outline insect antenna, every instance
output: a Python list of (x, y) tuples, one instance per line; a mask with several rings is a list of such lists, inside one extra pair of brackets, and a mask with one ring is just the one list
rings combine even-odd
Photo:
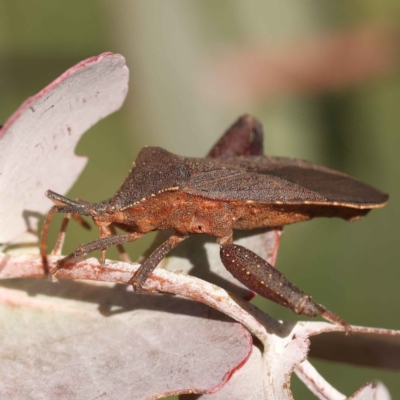
[(52, 200), (57, 204), (64, 205), (68, 205), (76, 207), (80, 207), (83, 210), (78, 213), (71, 214), (71, 217), (77, 222), (85, 229), (91, 230), (91, 226), (83, 219), (79, 215), (91, 216), (93, 214), (91, 213), (88, 214), (85, 212), (91, 210), (90, 205), (91, 203), (81, 200), (72, 200), (56, 193), (50, 190), (49, 190), (44, 194)]
[(80, 208), (84, 210), (87, 210), (86, 213), (81, 212), (77, 212), (79, 213), (77, 214), (90, 216), (91, 215), (88, 211), (88, 207), (90, 203), (84, 202), (75, 201), (66, 197), (63, 196), (50, 190), (47, 190), (45, 194), (49, 199), (53, 200), (56, 204), (61, 203), (59, 204)]
[[(69, 215), (77, 215), (92, 216), (93, 212), (91, 207), (87, 203), (83, 204), (65, 197), (50, 190), (49, 190), (44, 194), (50, 199), (54, 201), (57, 205), (53, 206), (47, 216), (43, 225), (40, 246), (40, 252), (46, 274), (49, 274), (49, 269), (47, 255), (47, 240), (50, 224), (52, 220), (55, 213), (62, 213)], [(56, 247), (60, 247), (60, 237), (57, 241)], [(64, 229), (67, 227), (65, 225)]]

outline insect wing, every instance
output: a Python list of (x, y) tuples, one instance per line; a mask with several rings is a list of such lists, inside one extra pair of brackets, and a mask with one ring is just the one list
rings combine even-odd
[(327, 203), (337, 203), (341, 205), (354, 206), (358, 206), (364, 208), (373, 208), (384, 204), (387, 200), (388, 196), (370, 186), (363, 183), (351, 177), (333, 171), (305, 168), (300, 168), (293, 166), (287, 166), (267, 172), (275, 176), (303, 187), (320, 195), (325, 198)]
[(312, 192), (296, 184), (270, 174), (266, 174), (255, 172), (248, 172), (241, 170), (216, 170), (208, 171), (192, 176), (187, 187), (183, 190), (188, 193), (213, 199), (226, 200), (233, 200), (254, 201), (272, 203), (279, 201), (285, 203), (300, 203), (307, 199), (310, 201), (324, 201), (325, 199), (317, 193)]
[(340, 205), (357, 208), (371, 208), (383, 206), (389, 196), (349, 176), (336, 171), (301, 160), (284, 158), (257, 157), (232, 157), (215, 163), (215, 168), (204, 171), (196, 171), (191, 177), (185, 190), (189, 193), (220, 200), (249, 200), (268, 203), (301, 204), (305, 202), (312, 204)]

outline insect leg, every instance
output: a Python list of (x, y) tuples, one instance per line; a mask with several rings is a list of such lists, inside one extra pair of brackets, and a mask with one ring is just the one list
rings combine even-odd
[[(113, 224), (108, 225), (110, 226), (98, 226), (99, 233), (100, 239), (103, 239), (111, 235), (117, 236), (118, 235), (116, 230)], [(131, 261), (124, 248), (121, 243), (116, 245), (116, 246), (120, 256), (120, 259), (125, 262), (129, 262)], [(106, 248), (102, 248), (101, 251), (101, 257), (100, 261), (101, 265), (105, 266), (106, 252)]]
[(324, 307), (312, 301), (310, 296), (307, 295), (299, 289), (282, 274), (263, 259), (249, 250), (241, 246), (233, 244), (222, 244), (220, 252), (221, 260), (226, 268), (231, 272), (233, 276), (252, 290), (264, 297), (290, 309), (297, 314), (302, 314), (310, 317), (314, 317), (320, 315), (325, 319), (331, 322), (342, 325), (345, 329), (347, 334), (351, 330), (350, 326), (342, 319), (329, 311)]
[(60, 231), (58, 235), (57, 239), (52, 251), (51, 250), (51, 255), (59, 255), (61, 254), (63, 245), (65, 240), (66, 230), (70, 219), (72, 214), (71, 213), (67, 213), (64, 217), (62, 222)]
[[(123, 245), (121, 244), (116, 245), (121, 261), (126, 262), (131, 262), (129, 255), (126, 252)], [(112, 235), (117, 235), (117, 232), (113, 223), (109, 227), (110, 230)]]
[(243, 115), (230, 127), (213, 147), (207, 157), (212, 158), (217, 158), (233, 156), (248, 155), (263, 155), (263, 131), (261, 123), (255, 118), (249, 115)]
[[(60, 231), (57, 238), (56, 242), (51, 253), (53, 255), (61, 255), (63, 245), (65, 240), (65, 234), (69, 221), (71, 217), (77, 222), (84, 228), (90, 230), (91, 226), (78, 214), (67, 213), (64, 217), (62, 222)], [(57, 205), (63, 206), (66, 204), (62, 203), (58, 198), (49, 197)]]
[(96, 250), (99, 250), (113, 246), (119, 245), (123, 243), (135, 241), (144, 235), (140, 233), (132, 233), (130, 234), (122, 235), (110, 236), (91, 242), (84, 244), (80, 246), (73, 252), (59, 261), (56, 269), (60, 269), (64, 267), (68, 261), (73, 259), (87, 254)]
[(233, 243), (233, 233), (232, 231), (226, 236), (221, 238), (217, 238), (217, 243), (222, 246), (222, 245), (231, 244)]
[[(74, 211), (74, 207), (70, 206), (64, 206), (54, 205), (50, 210), (46, 218), (42, 228), (42, 232), (40, 246), (40, 252), (45, 272), (49, 274), (48, 262), (47, 257), (47, 241), (48, 233), (51, 221), (55, 213), (71, 213)], [(62, 239), (58, 239), (57, 241), (62, 241)]]
[(47, 216), (43, 225), (41, 238), (40, 247), (40, 252), (45, 272), (48, 276), (49, 272), (47, 254), (47, 240), (48, 232), (51, 220), (54, 214), (56, 213), (59, 206), (53, 206)]
[[(111, 232), (108, 227), (104, 226), (98, 226), (98, 228), (100, 239), (103, 239), (111, 235)], [(105, 247), (101, 249), (101, 254), (100, 263), (103, 267), (105, 265), (106, 253), (106, 249)]]
[(135, 292), (140, 293), (142, 287), (148, 278), (157, 266), (161, 261), (171, 250), (189, 236), (172, 235), (153, 252), (141, 266), (136, 272), (129, 282), (129, 284), (132, 284)]

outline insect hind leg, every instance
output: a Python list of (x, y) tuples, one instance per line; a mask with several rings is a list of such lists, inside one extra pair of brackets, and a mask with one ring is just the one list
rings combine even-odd
[(263, 129), (261, 123), (255, 118), (249, 115), (243, 115), (228, 128), (228, 129), (213, 147), (210, 151), (207, 157), (210, 158), (218, 158), (234, 156), (249, 155), (263, 155)]
[(220, 257), (225, 267), (230, 271), (233, 276), (249, 288), (264, 297), (292, 310), (297, 314), (302, 314), (312, 318), (320, 315), (325, 319), (331, 322), (342, 325), (347, 333), (351, 330), (350, 326), (341, 318), (327, 310), (324, 306), (318, 304), (312, 301), (311, 297), (300, 290), (283, 275), (266, 261), (251, 251), (239, 245), (231, 244), (221, 244)]

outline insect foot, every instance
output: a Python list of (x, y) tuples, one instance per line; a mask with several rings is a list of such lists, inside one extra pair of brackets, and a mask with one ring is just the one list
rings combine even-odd
[(138, 283), (133, 281), (131, 284), (132, 284), (133, 292), (137, 294), (141, 294), (144, 293), (142, 285), (138, 284)]
[(300, 290), (283, 275), (266, 261), (251, 251), (239, 245), (231, 244), (221, 245), (220, 256), (224, 265), (233, 276), (249, 288), (264, 297), (292, 310), (297, 314), (302, 314), (312, 318), (320, 315), (325, 319), (331, 322), (342, 325), (348, 334), (351, 330), (350, 326), (342, 319), (329, 311), (324, 307), (312, 301), (311, 297)]

